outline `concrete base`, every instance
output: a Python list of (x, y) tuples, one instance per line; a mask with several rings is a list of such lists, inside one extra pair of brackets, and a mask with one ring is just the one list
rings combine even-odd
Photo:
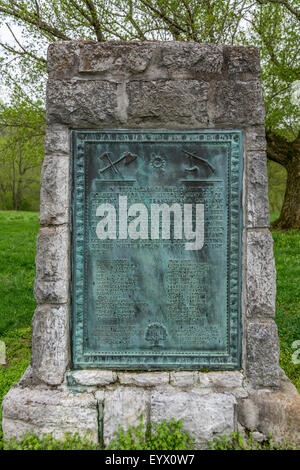
[(270, 432), (274, 441), (280, 443), (284, 441), (300, 445), (300, 397), (293, 385), (283, 376), (278, 389), (262, 389), (256, 390), (249, 388), (240, 372), (187, 372), (117, 373), (109, 371), (85, 371), (69, 372), (66, 376), (64, 384), (55, 388), (37, 382), (30, 367), (19, 383), (10, 390), (3, 401), (3, 430), (5, 440), (16, 436), (18, 440), (28, 431), (38, 434), (51, 433), (58, 439), (63, 439), (66, 432), (87, 436), (95, 443), (103, 439), (105, 446), (115, 437), (119, 424), (125, 429), (139, 424), (139, 419), (142, 414), (144, 422), (159, 423), (164, 419), (168, 421), (172, 418), (178, 420), (183, 418), (183, 429), (188, 430), (195, 439), (197, 449), (207, 449), (214, 437), (220, 437), (238, 430), (246, 433), (252, 429), (260, 440), (267, 439)]

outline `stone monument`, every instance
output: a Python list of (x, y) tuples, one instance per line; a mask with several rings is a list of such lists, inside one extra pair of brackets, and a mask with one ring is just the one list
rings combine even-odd
[(94, 441), (108, 443), (119, 428), (138, 424), (141, 414), (145, 423), (182, 418), (184, 427), (194, 435), (198, 448), (207, 448), (209, 440), (236, 431), (255, 431), (255, 437), (262, 440), (271, 432), (275, 441), (300, 442), (300, 397), (279, 366), (279, 344), (274, 316), (275, 304), (275, 269), (269, 225), (264, 118), (258, 54), (256, 48), (176, 42), (100, 42), (54, 42), (48, 51), (47, 128), (41, 190), (40, 229), (37, 241), (35, 296), (38, 303), (34, 316), (31, 364), (18, 384), (9, 391), (3, 402), (3, 428), (5, 438), (19, 437), (27, 431), (63, 438), (66, 432), (86, 434)]

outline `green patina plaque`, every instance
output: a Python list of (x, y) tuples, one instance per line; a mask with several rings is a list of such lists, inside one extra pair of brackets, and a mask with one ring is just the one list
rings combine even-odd
[(103, 368), (153, 370), (166, 369), (240, 369), (241, 337), (240, 299), (241, 293), (242, 189), (242, 169), (243, 155), (242, 132), (234, 130), (228, 131), (92, 130), (88, 131), (72, 131), (72, 281), (71, 285), (72, 321), (72, 356), (73, 368)]

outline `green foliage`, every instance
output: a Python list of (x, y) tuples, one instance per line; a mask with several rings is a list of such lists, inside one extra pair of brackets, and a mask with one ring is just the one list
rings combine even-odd
[(267, 163), (268, 176), (269, 198), (269, 205), (271, 214), (278, 213), (277, 218), (281, 210), (282, 205), (284, 197), (286, 184), (287, 174), (285, 168), (274, 161), (268, 160)]
[(182, 420), (176, 421), (172, 418), (170, 422), (163, 420), (161, 424), (156, 424), (145, 426), (143, 423), (143, 417), (140, 417), (140, 425), (130, 427), (126, 432), (119, 426), (118, 438), (112, 441), (107, 448), (107, 450), (186, 450), (193, 449), (193, 440), (188, 432), (182, 430)]
[[(135, 427), (130, 427), (126, 433), (120, 426), (119, 429), (119, 434), (116, 440), (113, 440), (105, 450), (189, 450), (193, 449), (193, 440), (187, 432), (182, 431), (182, 420), (176, 421), (172, 418), (170, 422), (163, 421), (160, 425), (153, 425), (153, 429), (149, 426), (144, 426), (142, 416), (139, 425)], [(41, 439), (37, 435), (30, 433), (26, 433), (19, 442), (14, 438), (8, 441), (1, 441), (0, 435), (0, 450), (2, 445), (3, 450), (100, 450), (100, 447), (91, 441), (88, 434), (84, 437), (80, 437), (77, 433), (73, 435), (66, 433), (64, 440), (55, 440), (51, 434), (44, 434)]]
[[(266, 128), (291, 140), (295, 139), (300, 128), (299, 115), (299, 103), (293, 99), (293, 85), (300, 79), (299, 50), (300, 20), (281, 2), (263, 1), (252, 11), (252, 27), (250, 27), (246, 41), (259, 47), (261, 62), (261, 77), (264, 89), (264, 98), (266, 109)], [(289, 5), (296, 7), (297, 3), (293, 0), (289, 0)]]
[(58, 440), (53, 438), (51, 434), (44, 434), (42, 438), (38, 438), (38, 436), (34, 434), (26, 433), (19, 442), (15, 438), (10, 440), (3, 443), (3, 449), (6, 450), (97, 450), (97, 445), (92, 442), (87, 435), (86, 437), (80, 437), (77, 433), (73, 435), (66, 433), (64, 440)]
[[(10, 43), (0, 42), (1, 51), (0, 68), (11, 94), (21, 96), (20, 90), (26, 90), (27, 94), (43, 99), (44, 95), (46, 64), (46, 50), (48, 45), (57, 40), (80, 40), (84, 39), (97, 41), (120, 40), (177, 40), (219, 44), (254, 45), (260, 49), (264, 95), (267, 112), (267, 128), (293, 138), (299, 129), (299, 115), (298, 104), (292, 101), (292, 87), (300, 77), (298, 42), (300, 30), (298, 0), (279, 1), (269, 0), (220, 0), (200, 2), (196, 0), (187, 0), (180, 2), (173, 0), (76, 0), (56, 0), (52, 2), (31, 0), (20, 2), (16, 0), (0, 0), (0, 18), (5, 24), (9, 20), (10, 35), (13, 40), (15, 25), (22, 28), (22, 40), (14, 40), (14, 46)], [(15, 67), (10, 67), (13, 59)]]
[(39, 205), (39, 190), (41, 166), (44, 154), (43, 144), (45, 123), (44, 122), (44, 113), (40, 103), (34, 103), (24, 100), (8, 105), (0, 104), (0, 208), (5, 209), (38, 209)]
[(273, 442), (271, 434), (267, 440), (259, 442), (253, 438), (253, 432), (250, 432), (249, 437), (245, 437), (239, 432), (234, 432), (230, 434), (230, 437), (224, 436), (220, 438), (214, 438), (210, 443), (210, 449), (213, 450), (298, 450), (296, 446), (285, 442), (280, 445)]

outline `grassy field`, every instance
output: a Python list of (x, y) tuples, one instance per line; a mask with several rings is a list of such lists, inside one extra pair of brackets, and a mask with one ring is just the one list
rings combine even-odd
[(33, 294), (33, 286), (35, 274), (35, 266), (34, 262), (36, 238), (39, 226), (37, 212), (0, 211), (0, 340), (5, 342), (6, 347), (7, 365), (0, 367), (0, 402), (13, 384), (17, 382), (29, 364), (31, 339), (31, 321), (36, 304)]
[[(39, 225), (37, 213), (26, 212), (0, 211), (0, 340), (4, 340), (7, 350), (7, 365), (0, 367), (0, 403), (11, 386), (18, 381), (28, 365), (30, 357), (31, 329), (31, 322), (36, 303), (33, 296), (33, 285), (35, 273), (34, 261), (36, 237)], [(291, 346), (294, 340), (300, 340), (300, 231), (292, 231), (288, 232), (273, 232), (275, 257), (277, 270), (277, 287), (276, 322), (278, 326), (281, 349), (281, 365), (300, 392), (300, 365), (293, 364), (292, 359), (293, 350)], [(271, 221), (275, 219), (277, 214), (272, 214)]]

